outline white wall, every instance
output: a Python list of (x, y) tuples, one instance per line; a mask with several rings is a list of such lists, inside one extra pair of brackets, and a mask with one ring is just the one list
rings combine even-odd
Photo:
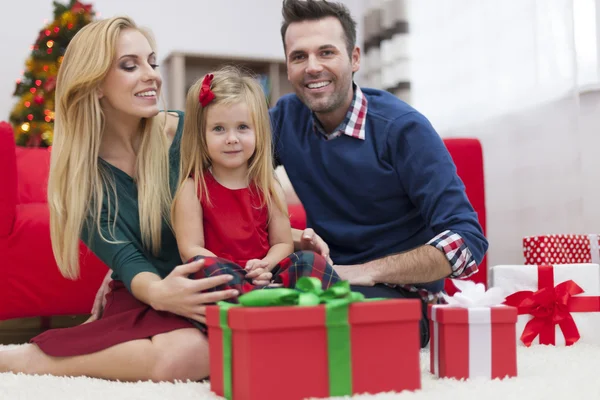
[[(283, 50), (279, 30), (281, 22), (281, 0), (95, 0), (93, 4), (96, 12), (100, 13), (102, 18), (118, 15), (129, 15), (140, 25), (150, 28), (156, 37), (160, 59), (173, 51), (203, 52), (217, 54), (233, 54), (241, 56), (276, 57), (283, 58)], [(3, 5), (2, 15), (7, 16), (0, 25), (0, 50), (4, 60), (0, 64), (0, 120), (6, 120), (16, 100), (12, 95), (18, 77), (30, 52), (29, 48), (33, 43), (39, 31), (43, 27), (45, 19), (51, 20), (53, 16), (52, 2), (48, 0), (30, 0), (26, 2), (8, 2)], [(362, 42), (362, 22), (363, 0), (343, 0), (350, 10), (358, 23), (358, 43)]]

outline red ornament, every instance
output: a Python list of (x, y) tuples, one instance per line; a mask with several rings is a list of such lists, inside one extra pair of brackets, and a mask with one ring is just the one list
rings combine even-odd
[(73, 23), (68, 23), (67, 27), (69, 30), (73, 28), (74, 24), (73, 26)]
[(50, 92), (55, 88), (56, 84), (56, 78), (54, 77), (49, 77), (46, 81), (43, 86), (44, 91), (49, 92)]
[(30, 87), (30, 91), (33, 95), (37, 90), (37, 89), (32, 87), (31, 89)]
[(30, 121), (32, 121), (34, 117), (33, 114), (29, 114), (28, 116), (27, 114), (27, 119)]
[(38, 79), (38, 80), (35, 81), (36, 86), (40, 87), (39, 86), (41, 85), (42, 81)]
[(54, 33), (59, 33), (60, 29), (59, 27), (55, 27), (54, 29)]
[(43, 104), (45, 100), (43, 96), (39, 95), (38, 95), (34, 97), (34, 101), (37, 105), (41, 105)]
[(46, 36), (50, 36), (52, 32), (49, 30), (45, 30), (45, 32), (44, 32)]
[(39, 147), (42, 141), (40, 135), (38, 134), (31, 134), (28, 139), (27, 144), (28, 147)]
[(92, 4), (84, 4), (78, 1), (77, 0), (71, 9), (72, 13), (90, 13), (92, 8)]
[(52, 48), (48, 48), (47, 50), (47, 54), (52, 54)]
[(24, 102), (25, 107), (28, 108), (29, 108), (31, 104), (29, 101), (25, 101), (27, 102)]

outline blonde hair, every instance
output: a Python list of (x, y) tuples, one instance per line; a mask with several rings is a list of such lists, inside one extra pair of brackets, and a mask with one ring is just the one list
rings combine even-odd
[[(99, 152), (105, 125), (105, 117), (99, 101), (98, 90), (109, 71), (116, 55), (116, 47), (121, 32), (128, 29), (135, 29), (145, 35), (153, 49), (154, 42), (149, 32), (142, 30), (128, 17), (116, 17), (91, 23), (80, 30), (70, 42), (58, 73), (56, 90), (55, 133), (52, 151), (48, 187), (48, 199), (50, 214), (50, 230), (54, 255), (62, 275), (71, 279), (79, 277), (79, 242), (85, 222), (89, 237), (96, 229), (102, 240), (117, 244), (114, 233), (118, 210), (117, 192), (113, 175), (103, 166), (99, 165)], [(168, 220), (171, 197), (168, 173), (168, 141), (163, 132), (166, 121), (166, 114), (163, 119), (157, 116), (142, 120), (139, 129), (141, 143), (135, 166), (135, 178), (137, 182), (140, 226), (143, 245), (154, 254), (158, 253), (161, 243), (162, 222)], [(108, 201), (108, 216), (101, 218), (104, 197)], [(110, 235), (111, 239), (107, 238), (103, 231)]]
[(214, 77), (211, 83), (211, 89), (216, 97), (204, 108), (199, 102), (199, 94), (203, 79), (199, 79), (188, 91), (187, 95), (184, 124), (181, 146), (181, 159), (178, 189), (176, 193), (171, 213), (173, 221), (175, 204), (185, 181), (188, 177), (193, 176), (195, 187), (199, 188), (198, 193), (200, 199), (203, 193), (210, 202), (203, 173), (212, 165), (208, 153), (206, 136), (207, 112), (215, 105), (229, 105), (241, 102), (245, 103), (249, 109), (256, 138), (256, 145), (254, 153), (248, 161), (248, 181), (254, 185), (260, 192), (264, 206), (271, 210), (274, 205), (287, 216), (287, 209), (283, 200), (276, 190), (277, 181), (274, 171), (272, 151), (272, 135), (267, 103), (262, 87), (253, 76), (237, 67), (227, 66), (214, 73)]

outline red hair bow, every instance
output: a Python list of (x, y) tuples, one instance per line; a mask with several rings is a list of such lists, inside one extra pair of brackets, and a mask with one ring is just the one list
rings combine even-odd
[(215, 98), (215, 94), (212, 91), (210, 87), (212, 80), (215, 76), (212, 74), (208, 74), (204, 77), (199, 94), (199, 101), (202, 106), (205, 107)]

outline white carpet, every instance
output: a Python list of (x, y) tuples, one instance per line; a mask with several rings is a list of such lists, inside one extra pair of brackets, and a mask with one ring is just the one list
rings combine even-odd
[[(423, 371), (422, 390), (416, 392), (388, 393), (354, 396), (354, 399), (373, 399), (377, 400), (398, 399), (420, 400), (425, 399), (437, 400), (450, 399), (506, 400), (510, 399), (545, 400), (552, 399), (565, 400), (570, 397), (594, 399), (600, 399), (600, 383), (598, 379), (600, 372), (600, 346), (577, 345), (570, 347), (535, 346), (530, 348), (518, 347), (518, 377), (501, 381), (488, 381), (484, 380), (462, 381), (433, 378), (428, 372), (429, 353), (424, 351), (421, 358)], [(158, 384), (148, 382), (130, 383), (119, 383), (86, 378), (61, 378), (46, 376), (32, 376), (9, 374), (0, 374), (0, 399), (5, 400), (37, 399), (58, 400), (83, 399), (114, 400), (124, 399), (131, 400), (175, 399), (180, 400), (188, 400), (221, 399), (210, 392), (209, 384), (194, 383)], [(9, 347), (0, 345), (0, 351)]]

